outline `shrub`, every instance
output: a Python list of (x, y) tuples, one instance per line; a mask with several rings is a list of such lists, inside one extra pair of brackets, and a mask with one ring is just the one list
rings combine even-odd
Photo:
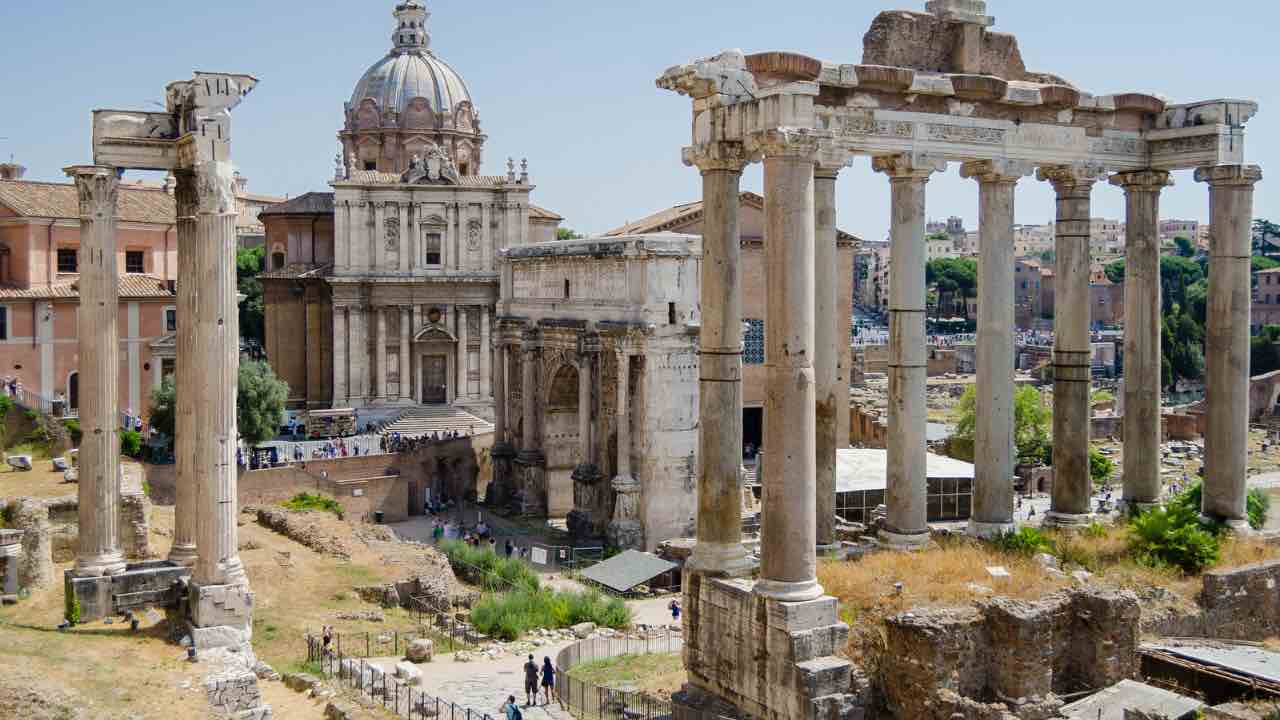
[(23, 414), (26, 420), (34, 422), (34, 421), (38, 420), (39, 416), (38, 412), (31, 409), (26, 409)]
[[(1269, 511), (1270, 499), (1266, 492), (1259, 488), (1253, 488), (1247, 493), (1246, 512), (1250, 527), (1255, 530), (1260, 530), (1265, 524)], [(1180, 494), (1171, 499), (1169, 504), (1183, 507), (1197, 514), (1201, 512), (1203, 487), (1201, 482), (1197, 481)]]
[(523, 589), (512, 592), (487, 595), (474, 605), (471, 612), (471, 621), (481, 633), (506, 640), (514, 640), (531, 630), (541, 628), (565, 628), (579, 623), (590, 622), (602, 627), (623, 628), (631, 623), (631, 612), (620, 598), (606, 597), (597, 591), (573, 592), (554, 591), (549, 589)]
[(1081, 534), (1088, 538), (1097, 539), (1105, 538), (1109, 533), (1107, 526), (1099, 522), (1095, 521), (1081, 530)]
[(142, 445), (142, 434), (134, 430), (124, 430), (120, 432), (120, 438), (121, 452), (125, 455), (136, 458), (141, 455)]
[(515, 589), (537, 590), (541, 587), (540, 579), (536, 572), (521, 560), (494, 553), (486, 547), (473, 547), (460, 540), (445, 540), (438, 546), (448, 559), (456, 575), (464, 581), (490, 592), (503, 592)]
[(1053, 544), (1049, 537), (1038, 529), (1029, 526), (1025, 526), (1015, 531), (1003, 533), (993, 538), (992, 542), (1000, 551), (1010, 554), (1018, 554), (1028, 556), (1041, 552), (1047, 552), (1053, 550)]
[(0, 395), (0, 415), (6, 415), (14, 406), (14, 402), (11, 396), (7, 395)]
[(1197, 573), (1218, 560), (1220, 548), (1217, 536), (1200, 523), (1198, 506), (1195, 510), (1185, 504), (1174, 502), (1165, 507), (1152, 508), (1137, 515), (1130, 522), (1130, 550), (1139, 562), (1154, 567), (1168, 566), (1177, 568), (1188, 574)]
[(71, 439), (74, 443), (79, 444), (82, 438), (82, 432), (79, 420), (74, 418), (64, 420), (64, 425)]
[(1114, 463), (1110, 458), (1103, 454), (1096, 448), (1091, 447), (1089, 451), (1089, 458), (1090, 474), (1095, 484), (1105, 484), (1111, 477), (1114, 472)]
[(287, 509), (302, 512), (315, 511), (330, 512), (339, 519), (343, 519), (343, 510), (340, 504), (333, 498), (319, 493), (313, 494), (304, 492), (296, 495), (290, 500), (281, 504)]

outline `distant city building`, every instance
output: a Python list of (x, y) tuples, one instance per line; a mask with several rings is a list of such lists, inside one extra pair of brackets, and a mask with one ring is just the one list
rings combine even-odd
[(1092, 218), (1090, 222), (1090, 251), (1094, 256), (1105, 255), (1123, 254), (1125, 241), (1125, 222), (1117, 220), (1104, 218)]
[(1280, 324), (1280, 267), (1275, 269), (1263, 270), (1256, 273), (1256, 286), (1254, 292), (1251, 319), (1251, 329), (1255, 334), (1260, 331), (1263, 326), (1269, 325)]
[(1014, 245), (1015, 257), (1038, 257), (1045, 252), (1053, 249), (1055, 236), (1054, 231), (1054, 225), (1014, 225)]

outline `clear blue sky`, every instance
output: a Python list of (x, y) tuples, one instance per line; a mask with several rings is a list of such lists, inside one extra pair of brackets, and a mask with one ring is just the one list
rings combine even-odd
[[(833, 62), (860, 62), (862, 36), (876, 12), (890, 7), (923, 10), (924, 0), (813, 0), (801, 3), (772, 0), (604, 0), (427, 0), (434, 50), (466, 78), (489, 136), (484, 173), (502, 173), (507, 155), (529, 158), (537, 203), (565, 215), (568, 227), (599, 232), (700, 194), (697, 173), (679, 162), (679, 149), (689, 139), (689, 100), (655, 89), (654, 80), (665, 67), (730, 48), (795, 50)], [(89, 113), (94, 108), (144, 109), (161, 98), (164, 85), (197, 69), (252, 73), (262, 82), (236, 113), (234, 154), (253, 191), (292, 195), (328, 188), (344, 103), (361, 74), (389, 49), (394, 0), (223, 0), (206, 3), (0, 0), (0, 138), (0, 158), (14, 154), (34, 179), (62, 180), (61, 167), (90, 160)], [(1247, 126), (1247, 155), (1271, 177), (1258, 186), (1255, 215), (1280, 219), (1280, 88), (1280, 7), (1273, 0), (1199, 1), (1077, 0), (1071, 3), (1019, 0), (989, 0), (997, 30), (1017, 34), (1028, 68), (1056, 73), (1094, 94), (1132, 91), (1162, 94), (1178, 102), (1227, 97), (1258, 99), (1263, 109)], [(840, 176), (839, 226), (870, 239), (884, 238), (888, 219), (888, 183), (863, 160)], [(960, 179), (955, 165), (929, 184), (929, 217), (961, 216), (976, 226), (977, 183)], [(1165, 195), (1162, 216), (1208, 220), (1207, 190), (1183, 172)], [(1028, 179), (1018, 186), (1018, 222), (1044, 223), (1053, 217), (1052, 193), (1045, 184)], [(1118, 188), (1095, 190), (1095, 215), (1121, 217), (1124, 208)], [(760, 189), (759, 166), (749, 171), (743, 187)]]

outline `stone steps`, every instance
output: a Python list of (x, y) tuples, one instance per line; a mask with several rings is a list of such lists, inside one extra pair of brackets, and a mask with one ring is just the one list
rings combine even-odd
[(443, 435), (450, 432), (455, 432), (462, 436), (468, 436), (493, 432), (494, 428), (493, 424), (456, 407), (448, 406), (420, 406), (409, 410), (383, 429), (382, 434), (398, 433), (406, 437), (419, 437), (439, 433)]

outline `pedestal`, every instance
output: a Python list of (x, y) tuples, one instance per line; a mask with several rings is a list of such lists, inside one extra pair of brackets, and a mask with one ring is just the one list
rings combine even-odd
[(199, 585), (193, 582), (190, 586), (188, 599), (191, 625), (190, 631), (193, 644), (197, 651), (221, 647), (236, 648), (250, 644), (252, 636), (252, 615), (254, 595), (246, 585)]
[(527, 516), (538, 517), (544, 517), (547, 513), (547, 505), (545, 489), (545, 456), (540, 452), (533, 450), (522, 450), (515, 459), (515, 466), (521, 488), (521, 513)]
[(612, 546), (624, 549), (644, 550), (644, 530), (639, 518), (639, 505), (641, 486), (639, 482), (630, 476), (614, 477), (611, 484), (615, 493), (614, 514), (607, 530), (607, 536)]

